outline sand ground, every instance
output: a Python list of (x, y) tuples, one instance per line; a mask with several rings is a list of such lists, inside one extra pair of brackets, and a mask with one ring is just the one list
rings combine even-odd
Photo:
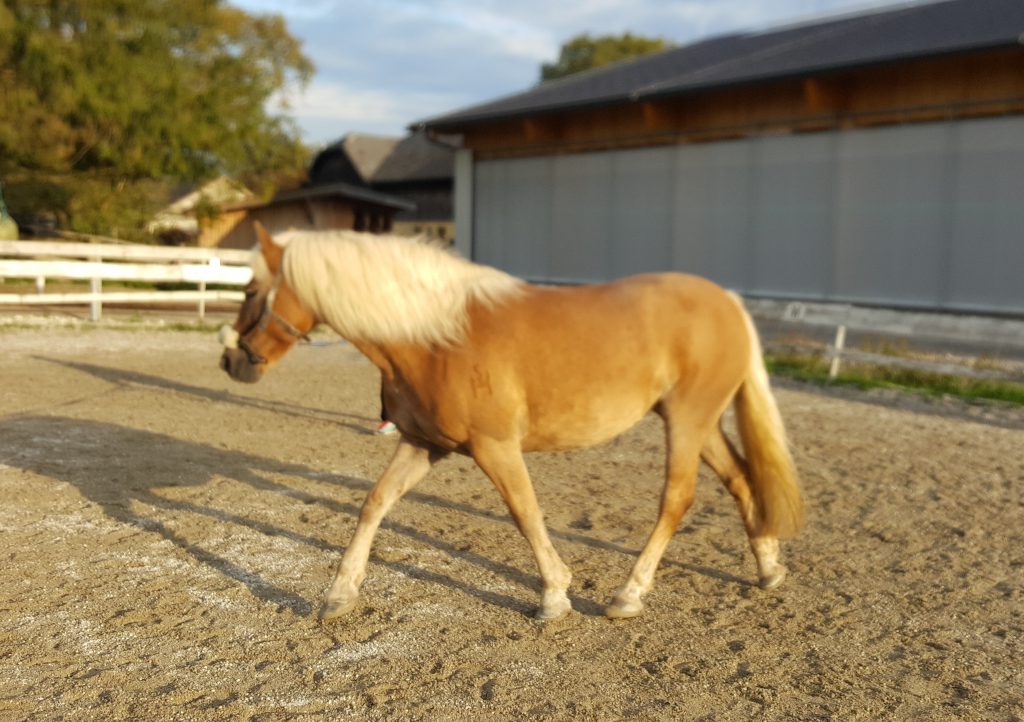
[(361, 499), (394, 450), (395, 438), (371, 435), (377, 412), (377, 372), (350, 347), (327, 341), (297, 349), (259, 385), (235, 385), (216, 366), (219, 349), (211, 334), (41, 328), (0, 330), (0, 720), (592, 719), (691, 720), (1022, 720), (1024, 711), (1024, 412), (888, 394), (834, 393), (795, 385), (777, 389), (807, 499), (808, 527), (782, 550), (791, 575), (779, 590), (762, 592), (731, 497), (703, 470), (696, 503), (670, 545), (641, 618), (613, 622), (600, 615), (602, 607), (624, 579), (654, 520), (663, 467), (663, 432), (654, 416), (606, 446), (578, 452), (530, 455), (528, 461), (555, 544), (573, 569), (574, 614), (546, 626), (531, 619), (540, 586), (531, 555), (485, 476), (465, 457), (447, 459), (395, 509), (377, 537), (360, 607), (339, 625), (318, 625), (315, 612), (350, 533)]

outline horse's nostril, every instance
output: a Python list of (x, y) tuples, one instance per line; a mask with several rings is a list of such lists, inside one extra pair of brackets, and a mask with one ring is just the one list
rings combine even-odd
[(227, 354), (222, 354), (219, 364), (220, 367), (223, 371), (228, 372), (230, 367), (230, 363)]

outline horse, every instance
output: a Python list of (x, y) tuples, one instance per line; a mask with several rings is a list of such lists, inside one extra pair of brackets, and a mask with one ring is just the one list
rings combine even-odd
[[(803, 524), (803, 505), (783, 423), (769, 383), (758, 335), (740, 297), (703, 278), (679, 273), (641, 274), (602, 284), (557, 287), (532, 284), (439, 248), (401, 238), (342, 231), (290, 231), (274, 238), (257, 223), (251, 281), (234, 325), (223, 327), (221, 366), (235, 381), (256, 382), (319, 323), (327, 325), (366, 356), (381, 371), (383, 404), (401, 434), (392, 459), (364, 500), (355, 530), (319, 612), (323, 622), (340, 617), (355, 608), (374, 536), (387, 511), (441, 459), (453, 453), (470, 456), (496, 487), (533, 552), (544, 585), (535, 618), (552, 621), (569, 613), (571, 572), (550, 541), (522, 453), (579, 448), (603, 443), (627, 430), (652, 410), (663, 419), (667, 441), (666, 476), (656, 523), (625, 582), (604, 610), (609, 618), (639, 616), (665, 548), (693, 499), (701, 459), (716, 473), (736, 501), (756, 563), (761, 588), (778, 587), (788, 571), (779, 561), (779, 539), (794, 536)], [(723, 432), (722, 416), (732, 403), (743, 456)]]

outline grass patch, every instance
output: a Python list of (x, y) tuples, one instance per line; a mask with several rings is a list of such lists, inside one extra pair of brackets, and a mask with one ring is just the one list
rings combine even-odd
[(836, 378), (830, 381), (828, 377), (829, 361), (819, 356), (792, 353), (778, 354), (766, 354), (766, 363), (770, 373), (780, 376), (825, 385), (834, 385), (852, 387), (862, 390), (874, 388), (893, 388), (910, 391), (930, 396), (941, 396), (948, 395), (971, 401), (1001, 401), (1024, 406), (1024, 384), (997, 380), (975, 379), (908, 369), (860, 364), (844, 364)]
[(95, 327), (113, 328), (117, 330), (134, 331), (153, 331), (217, 333), (223, 324), (200, 321), (181, 321), (167, 322), (161, 321), (157, 323), (148, 322), (143, 318), (138, 318), (134, 316), (125, 321), (115, 322), (108, 324), (89, 324)]
[(216, 333), (223, 324), (206, 321), (178, 321), (168, 322), (161, 320), (148, 320), (141, 314), (134, 313), (126, 318), (103, 320), (97, 322), (71, 317), (58, 317), (19, 315), (5, 318), (0, 315), (0, 333), (10, 331), (60, 328), (81, 331), (112, 330), (130, 332), (148, 332), (152, 331)]

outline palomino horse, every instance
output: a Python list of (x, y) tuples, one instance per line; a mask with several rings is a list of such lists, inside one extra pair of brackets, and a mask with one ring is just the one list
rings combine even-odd
[[(355, 607), (375, 532), (390, 507), (451, 451), (471, 456), (498, 489), (535, 556), (544, 585), (538, 619), (557, 619), (572, 609), (567, 595), (571, 574), (550, 541), (522, 455), (524, 451), (578, 448), (605, 442), (631, 427), (652, 409), (664, 419), (667, 437), (667, 474), (657, 522), (628, 579), (607, 608), (610, 618), (639, 615), (660, 559), (683, 514), (691, 505), (701, 458), (719, 475), (738, 505), (756, 561), (761, 587), (771, 588), (782, 582), (787, 570), (778, 561), (778, 538), (795, 534), (802, 523), (802, 505), (782, 422), (769, 386), (756, 331), (739, 298), (703, 278), (675, 273), (640, 275), (605, 284), (576, 287), (538, 287), (429, 246), (400, 239), (345, 232), (289, 232), (276, 242), (258, 226), (260, 254), (254, 253), (253, 278), (234, 327), (222, 330), (222, 366), (235, 380), (255, 382), (314, 326), (323, 322), (354, 345), (381, 370), (386, 413), (402, 433), (394, 458), (365, 499), (354, 534), (321, 609), (321, 619), (337, 618)], [(721, 431), (721, 417), (733, 401), (745, 459)]]

